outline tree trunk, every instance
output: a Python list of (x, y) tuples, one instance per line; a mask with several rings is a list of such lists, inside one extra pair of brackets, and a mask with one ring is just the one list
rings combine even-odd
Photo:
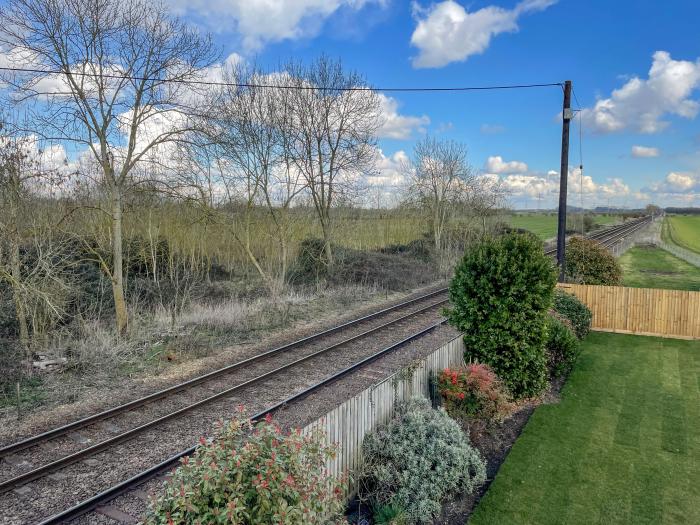
[(113, 188), (112, 201), (112, 240), (113, 254), (112, 285), (115, 309), (116, 321), (116, 327), (119, 334), (124, 334), (128, 327), (128, 315), (124, 292), (123, 259), (122, 216), (122, 196), (118, 188)]
[(19, 329), (19, 336), (20, 342), (24, 350), (28, 352), (29, 346), (29, 333), (26, 313), (20, 291), (22, 278), (21, 273), (21, 265), (19, 248), (19, 244), (16, 239), (13, 239), (11, 249), (11, 271), (13, 283), (12, 282), (13, 295)]
[(439, 252), (441, 248), (442, 226), (440, 219), (440, 210), (439, 205), (436, 205), (433, 220), (434, 241), (436, 250)]

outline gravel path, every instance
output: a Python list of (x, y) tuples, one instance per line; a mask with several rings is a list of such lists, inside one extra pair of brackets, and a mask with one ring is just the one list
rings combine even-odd
[[(439, 316), (440, 308), (436, 307), (427, 313), (419, 314), (409, 320), (397, 323), (391, 330), (383, 330), (354, 344), (345, 345), (336, 351), (312, 358), (301, 367), (283, 371), (265, 381), (244, 387), (230, 398), (216, 401), (181, 418), (162, 424), (128, 441), (61, 470), (49, 478), (34, 481), (15, 491), (0, 495), (0, 507), (4, 512), (4, 524), (30, 523), (53, 514), (149, 467), (188, 447), (209, 430), (216, 419), (230, 417), (238, 403), (245, 404), (251, 413), (256, 413), (300, 391), (371, 354), (433, 323)], [(258, 375), (265, 367), (265, 363), (246, 369), (246, 373)], [(335, 392), (333, 399), (343, 399)]]

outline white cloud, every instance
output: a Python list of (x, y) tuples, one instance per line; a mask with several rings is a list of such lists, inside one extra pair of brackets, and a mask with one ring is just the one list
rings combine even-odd
[(613, 91), (610, 97), (598, 100), (592, 108), (582, 109), (582, 120), (587, 128), (602, 133), (616, 132), (628, 129), (644, 133), (656, 133), (667, 127), (669, 123), (662, 119), (667, 115), (675, 115), (690, 119), (694, 118), (700, 109), (700, 103), (690, 98), (694, 90), (700, 87), (700, 58), (694, 62), (672, 59), (669, 53), (664, 51), (656, 51), (653, 56), (653, 60), (647, 79), (633, 77), (620, 88)]
[(377, 164), (376, 162), (377, 171), (376, 175), (368, 176), (367, 181), (372, 186), (385, 186), (396, 187), (400, 186), (405, 182), (404, 169), (408, 165), (409, 157), (405, 151), (400, 150), (389, 156), (385, 155), (382, 150), (378, 148), (377, 151)]
[(179, 15), (194, 15), (215, 31), (234, 31), (241, 35), (244, 48), (249, 51), (258, 50), (268, 43), (316, 36), (326, 19), (343, 8), (357, 11), (370, 4), (384, 5), (385, 0), (167, 0), (174, 12)]
[[(578, 197), (582, 195), (586, 196), (585, 205), (590, 205), (595, 202), (610, 199), (623, 198), (630, 194), (630, 188), (621, 178), (612, 178), (601, 184), (594, 181), (592, 177), (588, 175), (581, 176), (580, 168), (576, 168), (569, 171), (568, 180), (568, 197), (571, 204), (579, 204)], [(556, 201), (559, 191), (559, 175), (557, 171), (551, 169), (546, 175), (532, 172), (507, 174), (501, 178), (503, 186), (511, 196), (544, 199), (548, 199), (551, 204), (556, 205)], [(485, 174), (491, 176), (499, 176), (494, 174)]]
[(525, 162), (519, 161), (504, 161), (501, 156), (489, 156), (486, 162), (485, 169), (486, 172), (497, 174), (507, 174), (524, 173), (528, 171), (528, 166)]
[(631, 150), (633, 157), (638, 158), (649, 158), (658, 157), (660, 154), (660, 150), (655, 147), (649, 147), (634, 145)]
[(381, 138), (387, 138), (403, 140), (411, 138), (414, 132), (421, 133), (425, 131), (425, 126), (430, 125), (430, 119), (427, 115), (417, 116), (407, 116), (399, 114), (398, 109), (399, 105), (397, 100), (383, 94), (379, 94), (381, 110), (382, 125), (378, 133)]
[(405, 170), (408, 165), (409, 157), (405, 151), (400, 150), (388, 156), (380, 149), (376, 148), (376, 173), (365, 177), (365, 181), (367, 186), (367, 191), (363, 192), (363, 203), (368, 206), (381, 208), (394, 206), (398, 204), (401, 198), (403, 188), (406, 183)]
[(669, 193), (680, 193), (694, 191), (700, 191), (700, 175), (688, 172), (670, 172), (661, 183), (651, 186), (657, 191), (661, 191)]
[(498, 134), (505, 132), (505, 127), (501, 125), (495, 124), (482, 124), (480, 128), (480, 132), (485, 135), (489, 135)]
[(689, 206), (700, 205), (700, 173), (688, 172), (670, 172), (660, 181), (652, 184), (648, 187), (641, 190), (643, 193), (652, 195), (654, 201), (667, 203), (665, 205)]
[(506, 32), (514, 32), (518, 30), (518, 20), (520, 16), (532, 12), (544, 10), (554, 4), (558, 0), (523, 0), (510, 10), (495, 6), (488, 6), (470, 13), (461, 5), (453, 0), (445, 0), (426, 8), (421, 7), (418, 3), (414, 3), (414, 15), (417, 20), (417, 25), (411, 37), (411, 44), (419, 50), (418, 55), (412, 59), (413, 66), (419, 68), (430, 68), (441, 67), (453, 62), (460, 62), (475, 54), (483, 53), (488, 47), (493, 37)]

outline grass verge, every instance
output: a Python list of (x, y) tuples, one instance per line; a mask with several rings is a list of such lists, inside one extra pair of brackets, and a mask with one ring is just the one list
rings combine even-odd
[(643, 524), (700, 523), (700, 342), (592, 332), (585, 341), (582, 355), (563, 390), (561, 403), (538, 407), (470, 520), (473, 525), (546, 524)]
[(630, 249), (618, 259), (623, 270), (623, 285), (633, 287), (674, 289), (681, 290), (700, 291), (700, 268), (696, 267), (660, 248), (649, 246), (637, 246)]
[(678, 215), (676, 216), (666, 216), (662, 231), (662, 236), (665, 241), (700, 254), (700, 216), (694, 215)]

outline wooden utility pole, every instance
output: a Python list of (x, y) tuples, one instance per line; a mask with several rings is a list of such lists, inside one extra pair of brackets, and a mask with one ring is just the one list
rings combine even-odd
[(562, 137), (560, 175), (559, 207), (558, 212), (557, 260), (560, 269), (559, 278), (560, 283), (565, 281), (565, 258), (566, 236), (567, 194), (568, 165), (569, 155), (569, 136), (570, 124), (573, 114), (571, 110), (571, 97), (572, 81), (566, 80), (564, 86)]

